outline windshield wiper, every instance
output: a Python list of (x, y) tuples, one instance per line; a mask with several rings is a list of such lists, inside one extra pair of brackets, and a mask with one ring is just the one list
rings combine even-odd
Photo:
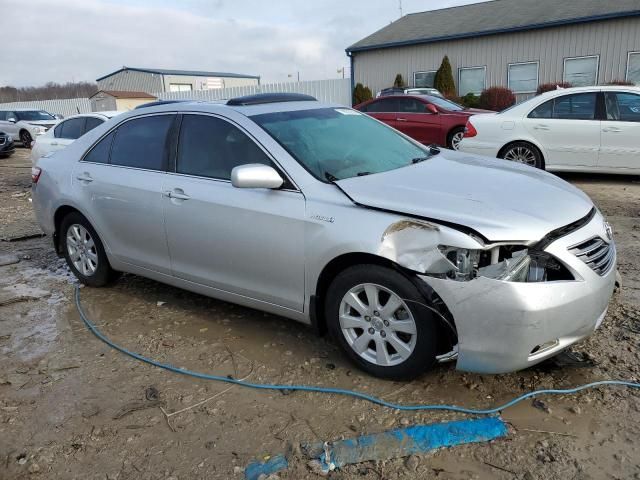
[(413, 158), (411, 161), (412, 164), (420, 163), (421, 162), (427, 160), (433, 156), (434, 156), (440, 153), (440, 149), (438, 146), (434, 145), (429, 145), (429, 155), (422, 157)]
[(334, 182), (338, 181), (339, 179), (329, 172), (326, 172), (325, 170), (324, 175), (325, 177), (328, 181), (333, 183)]
[(364, 172), (359, 172), (358, 171), (357, 176), (364, 176), (369, 175), (373, 172), (366, 171), (362, 171)]

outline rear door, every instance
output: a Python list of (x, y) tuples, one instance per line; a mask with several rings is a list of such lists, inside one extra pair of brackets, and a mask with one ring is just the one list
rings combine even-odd
[(76, 191), (75, 196), (114, 257), (123, 262), (147, 269), (167, 274), (171, 273), (162, 206), (162, 187), (166, 174), (171, 128), (176, 115), (164, 113), (131, 118), (122, 123), (99, 141), (76, 166), (73, 173), (73, 187)]
[(598, 91), (569, 94), (556, 97), (540, 105), (531, 111), (523, 121), (524, 126), (543, 148), (545, 155), (545, 162), (547, 166), (584, 166), (593, 167), (597, 165), (600, 146), (600, 133), (601, 123), (597, 115), (597, 105)]
[(417, 99), (405, 97), (399, 97), (397, 106), (398, 112), (396, 118), (397, 126), (396, 128), (416, 140), (424, 144), (430, 144), (439, 143), (441, 127), (441, 120), (440, 115), (429, 112), (426, 108), (426, 104), (421, 102)]
[(397, 97), (391, 96), (386, 97), (381, 97), (366, 106), (362, 111), (394, 128), (398, 128), (398, 122), (396, 121), (398, 106)]
[(163, 203), (173, 274), (177, 277), (225, 291), (292, 309), (302, 312), (304, 299), (304, 257), (305, 200), (301, 192), (289, 184), (280, 189), (246, 188), (234, 188), (230, 181), (231, 170), (238, 165), (260, 163), (277, 167), (261, 147), (244, 131), (234, 124), (220, 117), (204, 114), (184, 114), (182, 118), (178, 140), (175, 173), (169, 173), (165, 178)]
[(603, 92), (604, 96), (606, 113), (602, 122), (601, 137), (601, 146), (598, 166), (604, 169), (633, 169), (640, 172), (640, 95), (629, 92)]

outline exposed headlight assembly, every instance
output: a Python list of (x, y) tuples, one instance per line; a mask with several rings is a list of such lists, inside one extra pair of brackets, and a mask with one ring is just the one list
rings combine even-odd
[(469, 281), (479, 277), (484, 277), (502, 281), (517, 282), (540, 282), (554, 280), (574, 280), (574, 277), (565, 266), (552, 256), (545, 252), (529, 251), (526, 246), (510, 246), (496, 247), (490, 250), (472, 250), (440, 245), (439, 250), (451, 264), (451, 269), (446, 273), (446, 277), (459, 281)]

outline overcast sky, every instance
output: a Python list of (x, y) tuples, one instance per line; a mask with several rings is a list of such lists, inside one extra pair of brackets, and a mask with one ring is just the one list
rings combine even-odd
[[(5, 59), (0, 70), (0, 85), (27, 86), (40, 85), (48, 81), (60, 82), (85, 80), (92, 81), (125, 65), (130, 66), (235, 72), (261, 75), (263, 83), (285, 79), (299, 71), (302, 80), (338, 78), (337, 69), (349, 65), (344, 51), (346, 47), (399, 18), (398, 0), (266, 0), (1, 0), (0, 29), (5, 39), (3, 43)], [(402, 0), (404, 14), (477, 2), (479, 0)]]

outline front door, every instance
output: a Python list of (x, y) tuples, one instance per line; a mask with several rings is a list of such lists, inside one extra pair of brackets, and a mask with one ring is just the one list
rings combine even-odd
[(606, 116), (602, 123), (601, 147), (598, 166), (603, 169), (633, 169), (640, 172), (640, 94), (625, 92), (604, 92), (605, 98)]
[(3, 131), (12, 137), (14, 141), (19, 141), (19, 130), (16, 124), (17, 120), (18, 122), (17, 115), (12, 111), (2, 111), (0, 114), (0, 130)]
[(304, 246), (305, 200), (302, 194), (291, 186), (275, 190), (267, 189), (244, 189), (232, 187), (230, 180), (231, 170), (238, 165), (256, 163), (273, 165), (272, 161), (252, 139), (238, 127), (216, 116), (200, 114), (185, 114), (182, 118), (178, 140), (175, 172), (167, 175), (163, 189), (163, 199), (169, 248), (173, 273), (177, 277), (225, 291), (292, 309), (302, 312), (304, 297)]
[(405, 98), (399, 97), (397, 107), (398, 111), (396, 119), (398, 123), (396, 128), (417, 141), (427, 145), (440, 143), (441, 134), (441, 120), (440, 115), (428, 111), (425, 104), (413, 98)]
[(529, 132), (545, 150), (545, 161), (547, 166), (581, 166), (596, 167), (600, 148), (600, 133), (601, 123), (596, 114), (596, 108), (598, 92), (589, 92), (564, 95), (550, 100), (535, 108), (523, 121), (525, 127)]

